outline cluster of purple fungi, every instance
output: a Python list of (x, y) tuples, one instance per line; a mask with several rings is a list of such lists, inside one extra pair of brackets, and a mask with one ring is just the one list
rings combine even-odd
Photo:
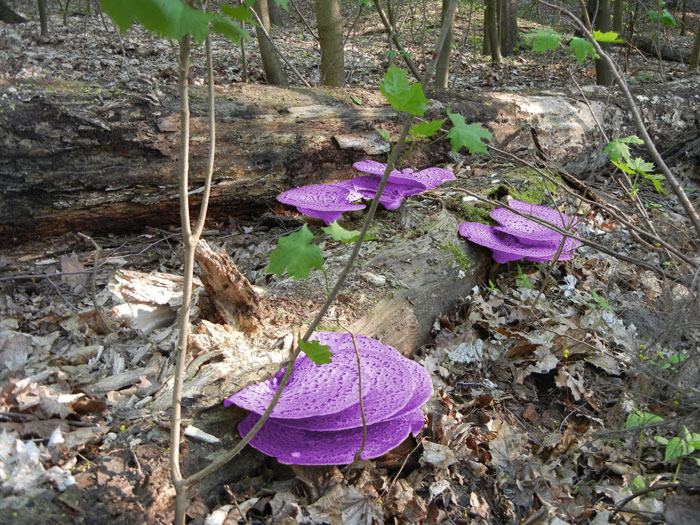
[[(359, 459), (365, 460), (379, 457), (401, 443), (410, 434), (417, 435), (425, 423), (420, 406), (431, 397), (432, 387), (430, 376), (421, 365), (402, 356), (397, 350), (374, 339), (356, 335), (355, 340), (361, 361), (363, 406), (360, 410), (359, 397), (358, 364), (352, 335), (348, 333), (326, 332), (315, 332), (311, 339), (328, 346), (333, 354), (330, 364), (317, 365), (303, 353), (296, 361), (289, 380), (270, 416), (249, 443), (255, 448), (285, 464), (310, 465), (338, 465), (351, 463), (361, 446), (363, 435), (362, 412), (365, 418), (366, 442)], [(244, 436), (253, 427), (270, 403), (277, 390), (285, 368), (268, 380), (245, 388), (227, 399), (225, 405), (235, 404), (251, 412), (238, 426), (239, 433)]]
[[(363, 443), (362, 413), (365, 418), (366, 442), (359, 459), (365, 460), (379, 457), (401, 443), (410, 434), (417, 435), (424, 423), (421, 407), (433, 393), (431, 379), (423, 367), (381, 342), (359, 335), (354, 337), (349, 333), (315, 332), (311, 338), (329, 347), (333, 355), (331, 363), (318, 366), (304, 354), (297, 359), (287, 385), (268, 419), (250, 442), (253, 447), (283, 463), (302, 465), (350, 464)], [(580, 242), (506, 208), (495, 208), (490, 216), (500, 224), (496, 226), (470, 222), (460, 224), (459, 233), (471, 241), (492, 249), (494, 261), (503, 263), (523, 258), (532, 261), (547, 261), (552, 259), (562, 245), (558, 260), (569, 259)], [(356, 169), (370, 174), (345, 181), (294, 188), (278, 196), (280, 202), (295, 206), (301, 213), (324, 220), (328, 224), (335, 221), (346, 211), (362, 209), (366, 206), (355, 201), (374, 198), (386, 165), (369, 160), (353, 164)], [(403, 198), (434, 188), (455, 177), (451, 171), (439, 168), (430, 168), (418, 172), (408, 169), (392, 171), (379, 202), (392, 211), (400, 206)], [(268, 380), (248, 387), (226, 399), (225, 406), (235, 404), (251, 412), (237, 427), (241, 435), (247, 434), (266, 410), (277, 390), (285, 368)], [(561, 229), (575, 230), (577, 221), (554, 209), (511, 199), (508, 206), (515, 211), (536, 217)], [(362, 384), (362, 409), (359, 402), (358, 369), (355, 344), (360, 355)]]
[[(281, 194), (276, 198), (282, 203), (296, 207), (300, 213), (323, 220), (327, 224), (334, 222), (346, 211), (363, 209), (366, 205), (355, 202), (364, 199), (373, 199), (387, 165), (371, 160), (365, 160), (353, 164), (354, 168), (370, 175), (356, 177), (348, 180), (326, 184), (315, 184), (291, 189)], [(401, 170), (395, 169), (391, 171), (379, 201), (386, 209), (393, 210), (399, 208), (403, 198), (436, 188), (444, 182), (456, 179), (452, 171), (435, 167), (416, 172), (409, 168)]]

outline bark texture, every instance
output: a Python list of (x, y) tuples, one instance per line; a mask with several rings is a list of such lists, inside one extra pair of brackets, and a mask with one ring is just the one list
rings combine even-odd
[[(179, 130), (178, 102), (174, 93), (100, 88), (81, 84), (10, 83), (4, 79), (0, 83), (0, 244), (11, 244), (38, 237), (78, 231), (100, 233), (141, 230), (148, 225), (162, 227), (179, 224), (177, 173)], [(354, 89), (285, 89), (272, 86), (234, 85), (217, 89), (217, 156), (209, 217), (220, 222), (282, 208), (273, 197), (290, 187), (346, 179), (357, 175), (351, 163), (367, 158), (385, 161), (384, 146), (373, 126), (395, 132), (396, 115), (378, 92)], [(579, 175), (606, 164), (600, 134), (585, 102), (577, 92), (532, 94), (436, 92), (429, 94), (436, 102), (426, 117), (431, 119), (444, 118), (446, 107), (488, 127), (495, 136), (494, 144), (529, 158), (535, 153)], [(683, 153), (681, 160), (698, 158), (697, 148), (685, 148), (696, 139), (700, 128), (700, 104), (692, 81), (680, 81), (659, 86), (637, 86), (636, 95), (649, 129), (662, 151)], [(608, 89), (587, 87), (587, 97), (609, 136), (630, 135), (629, 113), (620, 97), (611, 96)], [(192, 91), (192, 150), (191, 191), (201, 187), (207, 155), (205, 91)], [(405, 165), (420, 169), (451, 160), (446, 141), (414, 153)], [(199, 193), (190, 195), (196, 209)], [(352, 96), (363, 100), (362, 106), (353, 103)]]

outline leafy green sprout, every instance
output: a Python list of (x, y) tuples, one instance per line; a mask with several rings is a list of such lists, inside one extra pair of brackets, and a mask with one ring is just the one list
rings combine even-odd
[[(683, 459), (691, 455), (696, 451), (700, 451), (700, 433), (692, 432), (687, 429), (684, 425), (682, 428), (682, 435), (672, 437), (670, 440), (664, 437), (658, 435), (654, 436), (654, 440), (658, 443), (665, 446), (664, 455), (664, 462), (669, 462), (679, 458), (678, 463), (676, 467), (672, 482), (676, 481)], [(696, 457), (691, 458), (700, 468), (700, 458)]]
[(591, 295), (595, 301), (595, 303), (589, 303), (588, 306), (594, 309), (600, 307), (612, 313), (615, 313), (614, 309), (610, 306), (606, 299), (600, 296), (595, 290), (591, 290)]
[(533, 287), (527, 275), (523, 271), (520, 265), (518, 263), (517, 267), (518, 275), (515, 281), (517, 286), (526, 288), (532, 291)]

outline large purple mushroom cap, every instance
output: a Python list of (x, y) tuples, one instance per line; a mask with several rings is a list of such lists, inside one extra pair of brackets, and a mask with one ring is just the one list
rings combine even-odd
[[(258, 432), (248, 443), (263, 453), (277, 458), (280, 463), (304, 465), (330, 465), (351, 464), (362, 443), (362, 427), (326, 432), (321, 432), (291, 428), (280, 424), (277, 420), (268, 419)], [(420, 409), (415, 409), (409, 413), (393, 419), (367, 426), (367, 440), (360, 459), (365, 460), (379, 457), (398, 445), (411, 433), (415, 436), (423, 426), (423, 415)], [(241, 435), (246, 435), (261, 416), (251, 412), (238, 426), (238, 430)]]
[[(546, 241), (560, 242), (562, 235), (546, 226), (512, 212), (505, 208), (495, 208), (491, 213), (491, 217), (501, 224), (496, 230), (516, 236), (523, 242), (533, 241), (539, 243)], [(579, 219), (574, 217), (573, 222), (568, 216), (554, 209), (544, 206), (535, 205), (514, 199), (509, 200), (510, 207), (517, 211), (535, 216), (563, 229), (568, 228), (571, 223), (574, 228)]]
[[(419, 187), (391, 183), (387, 182), (380, 197), (380, 203), (386, 208), (390, 210), (399, 208), (404, 197), (420, 193), (424, 189)], [(373, 176), (362, 176), (332, 184), (343, 187), (360, 194), (362, 198), (373, 199), (379, 186), (380, 179)]]
[[(352, 334), (332, 332), (315, 332), (311, 338), (329, 346), (333, 356), (330, 364), (316, 365), (305, 355), (297, 359), (289, 381), (270, 417), (250, 442), (252, 446), (284, 463), (315, 465), (350, 463), (360, 446), (362, 435), (362, 413), (359, 407), (358, 368)], [(432, 393), (432, 383), (429, 375), (421, 365), (404, 357), (393, 348), (373, 339), (356, 334), (355, 339), (361, 362), (362, 375), (363, 407), (367, 429), (367, 442), (361, 459), (370, 459), (383, 454), (400, 443), (410, 433), (417, 434), (423, 426), (423, 417), (420, 406), (427, 401)], [(224, 401), (227, 406), (234, 403), (253, 412), (238, 425), (242, 436), (249, 431), (264, 411), (278, 387), (284, 370), (269, 380), (246, 388)]]
[[(468, 222), (460, 224), (459, 233), (471, 241), (491, 249), (496, 262), (503, 263), (522, 258), (538, 262), (551, 260), (558, 248), (561, 237), (557, 240), (549, 240), (536, 244), (524, 243), (517, 237), (504, 232), (495, 227), (477, 223)], [(573, 255), (573, 250), (581, 243), (571, 238), (567, 238), (558, 260), (570, 259)]]
[(350, 202), (363, 197), (349, 188), (326, 184), (316, 184), (291, 189), (277, 196), (279, 202), (297, 207), (300, 212), (323, 220), (329, 224), (341, 216), (344, 211), (365, 209), (365, 204), (354, 204)]
[[(409, 168), (401, 170), (393, 169), (387, 181), (394, 184), (420, 187), (422, 191), (435, 188), (446, 181), (456, 179), (452, 171), (441, 168), (434, 167), (416, 172)], [(386, 169), (386, 165), (372, 160), (365, 160), (353, 164), (354, 168), (369, 174), (381, 177)]]

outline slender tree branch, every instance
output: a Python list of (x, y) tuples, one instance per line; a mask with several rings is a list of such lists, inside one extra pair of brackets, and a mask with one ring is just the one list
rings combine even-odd
[(386, 30), (389, 34), (394, 44), (405, 62), (412, 73), (418, 81), (422, 81), (422, 77), (416, 65), (402, 46), (387, 17), (378, 0), (374, 0), (375, 7)]

